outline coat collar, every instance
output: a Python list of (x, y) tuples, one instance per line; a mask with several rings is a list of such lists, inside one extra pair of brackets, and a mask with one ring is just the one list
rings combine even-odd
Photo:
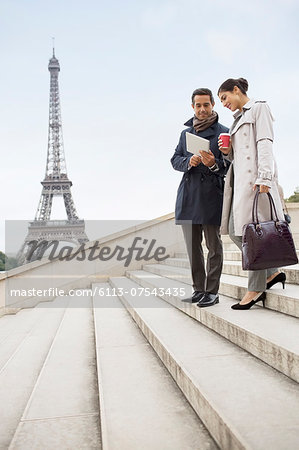
[(233, 135), (237, 132), (241, 125), (242, 125), (246, 122), (251, 122), (253, 121), (252, 117), (251, 120), (249, 117), (245, 116), (246, 111), (250, 110), (256, 102), (254, 99), (251, 99), (243, 106), (242, 111), (238, 110), (233, 116), (234, 118), (234, 122), (230, 130), (232, 136)]
[(188, 120), (188, 121), (184, 123), (184, 125), (189, 127), (193, 127), (193, 116), (192, 118)]
[(247, 110), (251, 109), (251, 107), (257, 102), (253, 99), (251, 99), (243, 106), (242, 111), (238, 110), (233, 116), (235, 120), (236, 119), (241, 115)]

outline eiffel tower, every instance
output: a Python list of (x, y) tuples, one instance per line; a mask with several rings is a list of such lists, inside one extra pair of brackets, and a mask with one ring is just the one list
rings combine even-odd
[[(88, 241), (85, 231), (85, 225), (84, 220), (79, 220), (71, 193), (72, 184), (67, 175), (66, 164), (63, 144), (60, 102), (58, 79), (60, 68), (59, 62), (55, 55), (55, 50), (53, 46), (53, 55), (49, 62), (48, 69), (50, 72), (50, 86), (49, 119), (48, 146), (45, 178), (41, 183), (43, 187), (36, 215), (33, 222), (29, 222), (28, 233), (17, 257), (19, 263), (23, 264), (36, 259), (37, 255), (29, 260), (26, 257), (28, 246), (31, 241), (61, 241), (70, 242), (76, 244), (81, 244)], [(50, 220), (53, 198), (62, 195), (67, 216), (67, 220)]]

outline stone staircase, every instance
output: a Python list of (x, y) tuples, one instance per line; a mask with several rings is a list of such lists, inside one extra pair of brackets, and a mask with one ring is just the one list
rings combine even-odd
[(241, 270), (240, 253), (228, 239), (224, 238), (225, 260), (220, 288), (220, 304), (201, 310), (194, 305), (182, 303), (180, 299), (192, 293), (190, 270), (186, 254), (181, 252), (159, 264), (145, 264), (141, 270), (128, 270), (125, 276), (110, 277), (107, 283), (93, 283), (90, 295), (84, 298), (64, 297), (0, 318), (0, 449), (42, 449), (183, 450), (215, 449), (292, 450), (299, 448), (299, 266), (286, 267), (287, 283), (284, 289), (277, 285), (267, 292), (266, 308), (256, 306), (248, 311), (232, 311), (230, 305), (242, 296), (246, 288), (246, 273)]
[(83, 308), (69, 307), (70, 298), (65, 298), (30, 309), (23, 310), (14, 316), (3, 316), (0, 321), (1, 344), (0, 349), (0, 402), (2, 411), (0, 429), (0, 449), (23, 449), (99, 448), (100, 436), (97, 379), (95, 359), (93, 317), (90, 298), (90, 307)]

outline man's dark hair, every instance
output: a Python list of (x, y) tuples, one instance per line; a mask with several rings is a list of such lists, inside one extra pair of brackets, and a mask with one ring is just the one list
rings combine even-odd
[(212, 104), (215, 103), (214, 100), (213, 95), (210, 89), (206, 88), (197, 88), (192, 94), (192, 104), (194, 104), (194, 99), (196, 95), (209, 95)]

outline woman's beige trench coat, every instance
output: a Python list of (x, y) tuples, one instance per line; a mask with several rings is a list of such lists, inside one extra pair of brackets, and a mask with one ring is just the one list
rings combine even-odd
[[(234, 116), (235, 120), (230, 130), (232, 142), (232, 150), (226, 158), (233, 162), (230, 167), (226, 177), (224, 195), (221, 229), (221, 234), (228, 234), (228, 226), (231, 204), (233, 209), (235, 236), (241, 236), (244, 225), (252, 222), (252, 207), (255, 194), (253, 190), (253, 185), (266, 185), (270, 187), (270, 192), (274, 200), (279, 219), (284, 220), (284, 218), (278, 188), (277, 170), (272, 150), (273, 134), (273, 117), (269, 108), (266, 102), (250, 100), (244, 106), (242, 112), (238, 111)], [(260, 221), (265, 221), (270, 219), (270, 210), (268, 196), (265, 194), (259, 194), (259, 202), (258, 217)]]

